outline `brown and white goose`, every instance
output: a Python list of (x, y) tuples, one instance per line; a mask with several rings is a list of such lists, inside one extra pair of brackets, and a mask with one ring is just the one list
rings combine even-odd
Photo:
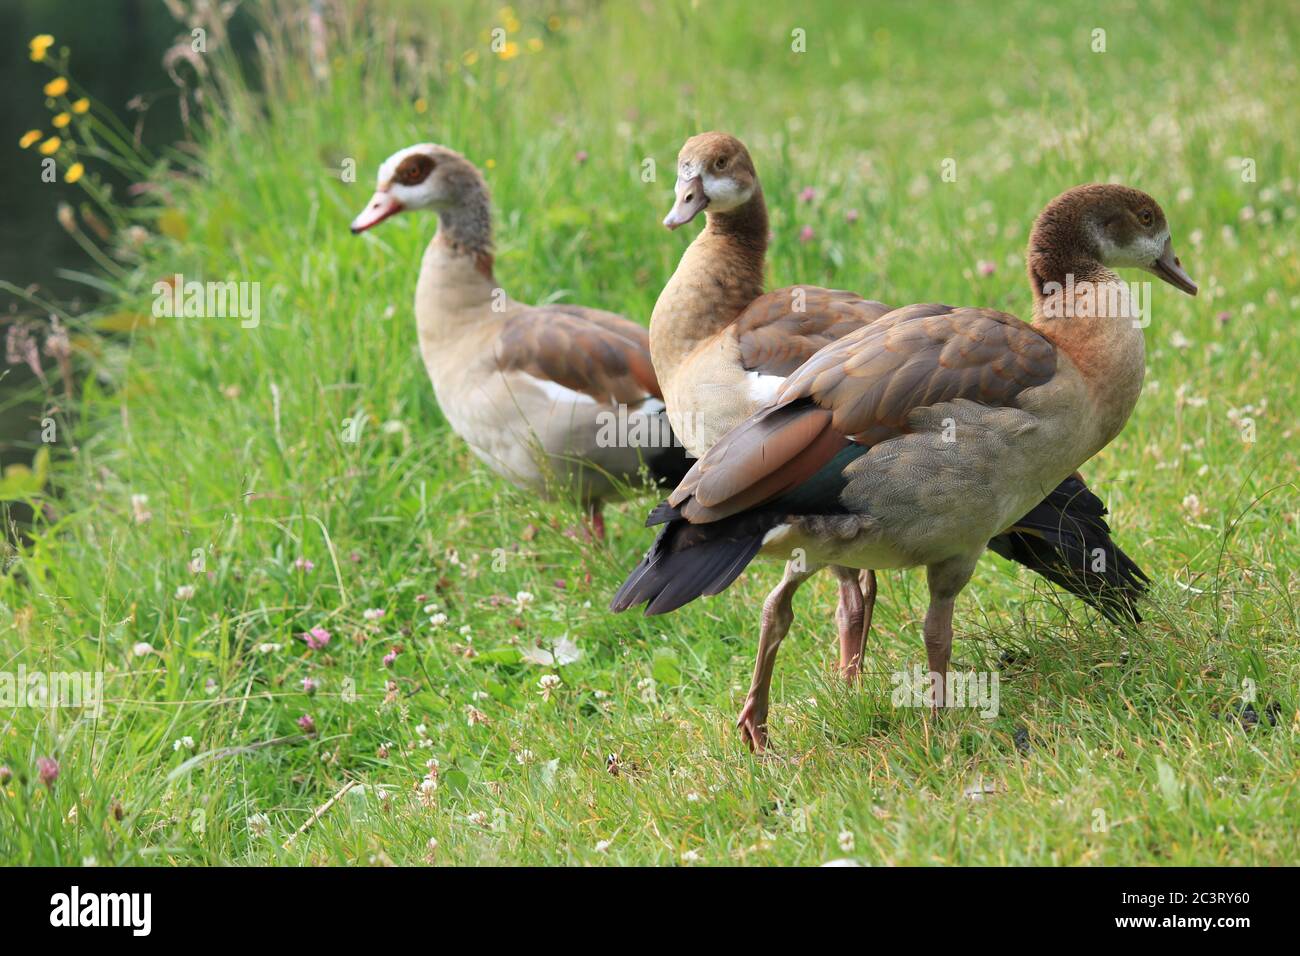
[(901, 308), (823, 348), (784, 381), (772, 402), (728, 433), (698, 461), (650, 522), (665, 524), (655, 544), (615, 597), (616, 609), (648, 602), (647, 613), (659, 613), (727, 587), (757, 553), (785, 557), (799, 547), (809, 556), (805, 569), (788, 572), (764, 604), (757, 665), (739, 724), (755, 750), (765, 747), (769, 688), (777, 649), (791, 622), (791, 598), (801, 582), (823, 565), (878, 569), (925, 566), (930, 594), (924, 634), (933, 691), (942, 703), (951, 650), (953, 605), (989, 541), (1005, 533), (1121, 431), (1140, 394), (1145, 362), (1141, 311), (1112, 267), (1141, 267), (1191, 295), (1197, 289), (1173, 252), (1166, 216), (1152, 197), (1122, 185), (1090, 185), (1073, 188), (1050, 202), (1035, 222), (1026, 259), (1033, 298), (1033, 324), (993, 310), (919, 304)]
[[(708, 224), (688, 248), (656, 303), (650, 326), (651, 353), (674, 429), (693, 456), (701, 457), (726, 433), (772, 400), (787, 377), (824, 346), (880, 319), (891, 307), (850, 292), (800, 285), (763, 293), (768, 220), (762, 189), (752, 158), (742, 142), (727, 133), (709, 132), (690, 137), (679, 152), (675, 204), (663, 223), (674, 230), (705, 212)], [(1140, 620), (1135, 604), (1147, 578), (1111, 539), (1103, 505), (1078, 476), (1070, 476), (1007, 532), (990, 539), (989, 547), (1001, 556), (1021, 563), (1088, 601), (1114, 620)], [(833, 566), (839, 585), (840, 670), (851, 678), (858, 671), (864, 639), (870, 627), (876, 592), (875, 572)], [(667, 610), (675, 591), (661, 595), (651, 610)], [(616, 598), (615, 610), (628, 606)]]
[[(727, 432), (772, 399), (784, 379), (822, 347), (888, 313), (889, 306), (846, 291), (799, 285), (763, 293), (769, 228), (766, 205), (755, 167), (745, 145), (729, 134), (709, 131), (690, 138), (679, 151), (675, 203), (663, 223), (670, 230), (687, 224), (707, 208), (705, 229), (691, 243), (655, 304), (650, 323), (651, 353), (674, 431), (692, 456), (701, 457)], [(841, 672), (851, 679), (858, 671), (863, 643), (870, 628), (877, 589), (874, 572), (834, 567), (839, 586), (837, 614)]]
[(543, 495), (575, 493), (586, 506), (595, 536), (604, 537), (602, 502), (627, 486), (639, 484), (642, 467), (664, 484), (674, 484), (686, 471), (685, 453), (671, 438), (644, 328), (616, 314), (576, 305), (529, 306), (510, 299), (494, 278), (490, 197), (481, 172), (461, 154), (438, 144), (420, 144), (398, 151), (380, 166), (374, 195), (350, 227), (357, 234), (404, 210), (433, 210), (440, 223), (424, 254), (416, 290), (415, 305), (421, 353), (440, 405), (452, 428), (490, 468), (513, 483)]

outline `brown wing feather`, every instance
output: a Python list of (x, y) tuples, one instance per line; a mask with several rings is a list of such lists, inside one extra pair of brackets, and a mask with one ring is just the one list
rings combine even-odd
[(787, 379), (773, 404), (727, 434), (691, 470), (669, 499), (690, 521), (699, 523), (717, 520), (775, 499), (809, 478), (850, 441), (870, 445), (906, 431), (910, 414), (917, 408), (962, 398), (995, 407), (1011, 405), (1022, 390), (1045, 383), (1056, 371), (1056, 354), (1053, 345), (1020, 319), (996, 311), (923, 304), (900, 309), (822, 349)]
[(794, 286), (772, 291), (755, 299), (736, 319), (735, 328), (745, 369), (763, 374), (788, 376), (823, 347), (876, 320), (890, 311), (890, 307), (878, 302), (865, 299), (853, 292), (808, 286)]
[(618, 315), (580, 306), (554, 305), (530, 308), (508, 320), (499, 339), (497, 357), (500, 368), (518, 370), (588, 395), (600, 402), (637, 403), (649, 395), (662, 397), (650, 358), (648, 336), (644, 328)]

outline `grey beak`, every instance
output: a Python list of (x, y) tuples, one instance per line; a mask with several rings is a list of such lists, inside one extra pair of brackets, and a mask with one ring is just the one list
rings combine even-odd
[(663, 225), (669, 229), (673, 230), (691, 221), (708, 205), (708, 199), (705, 194), (701, 177), (697, 176), (683, 183), (679, 180), (676, 187), (676, 200), (672, 208), (663, 221)]
[(1171, 239), (1167, 239), (1160, 255), (1150, 267), (1150, 271), (1164, 281), (1184, 292), (1193, 296), (1197, 295), (1198, 287), (1196, 283), (1182, 267), (1179, 259), (1174, 253)]

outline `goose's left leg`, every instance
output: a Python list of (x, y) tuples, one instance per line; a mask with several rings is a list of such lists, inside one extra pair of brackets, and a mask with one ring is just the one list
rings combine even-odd
[[(849, 681), (853, 681), (860, 671), (863, 649), (869, 624), (869, 615), (859, 583), (859, 575), (856, 569), (833, 565), (832, 570), (839, 582), (839, 598), (836, 614), (840, 648), (839, 669), (842, 676)], [(874, 592), (871, 598), (874, 604)]]
[(792, 599), (799, 586), (822, 566), (803, 567), (803, 562), (787, 562), (783, 578), (764, 601), (758, 651), (750, 689), (744, 706), (737, 720), (737, 725), (751, 750), (756, 753), (764, 752), (768, 744), (767, 721), (770, 686), (777, 653), (781, 642), (786, 635), (793, 620)]
[(930, 598), (923, 628), (931, 685), (934, 691), (934, 710), (936, 714), (945, 701), (945, 688), (948, 677), (953, 636), (952, 619), (956, 598), (969, 579), (978, 559), (963, 556), (926, 567)]

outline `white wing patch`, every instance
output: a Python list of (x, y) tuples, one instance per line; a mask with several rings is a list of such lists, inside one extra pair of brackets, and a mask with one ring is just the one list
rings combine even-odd
[(786, 380), (784, 376), (765, 374), (750, 371), (745, 377), (749, 398), (760, 407), (765, 407), (773, 402), (777, 393)]
[(553, 404), (586, 404), (595, 405), (600, 404), (592, 396), (566, 387), (548, 379), (544, 379), (524, 373), (519, 373), (527, 378), (539, 388)]

